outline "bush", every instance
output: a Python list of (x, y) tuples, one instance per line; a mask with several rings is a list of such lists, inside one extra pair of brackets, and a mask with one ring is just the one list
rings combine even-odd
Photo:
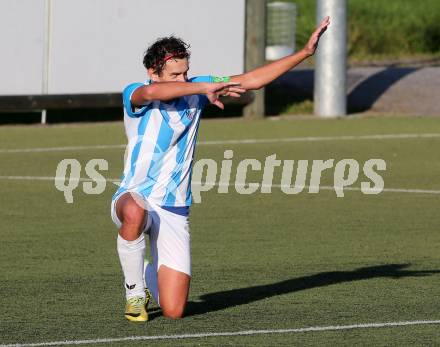
[[(360, 59), (371, 56), (380, 56), (397, 57), (416, 55), (436, 54), (440, 53), (440, 1), (436, 0), (348, 0), (348, 48), (349, 58)], [(315, 25), (316, 15), (316, 0), (292, 0), (297, 6), (298, 15), (297, 20), (297, 48), (302, 47), (306, 42)]]

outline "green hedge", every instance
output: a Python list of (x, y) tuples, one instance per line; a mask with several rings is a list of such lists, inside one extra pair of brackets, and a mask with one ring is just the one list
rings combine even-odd
[[(440, 53), (440, 0), (348, 0), (348, 51), (351, 58), (361, 58), (373, 56), (381, 56), (396, 57), (416, 55), (431, 55)], [(291, 0), (290, 2), (296, 3), (298, 12), (297, 25), (297, 47), (302, 47), (315, 26), (316, 0)]]

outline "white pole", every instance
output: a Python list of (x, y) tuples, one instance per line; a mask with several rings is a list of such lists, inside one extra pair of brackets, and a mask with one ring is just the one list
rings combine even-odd
[(346, 0), (317, 0), (317, 23), (321, 22), (325, 16), (330, 16), (331, 23), (328, 29), (322, 37), (319, 44), (316, 55), (315, 77), (314, 88), (314, 114), (323, 117), (334, 117), (346, 115), (346, 42), (347, 38), (346, 23)]
[[(51, 0), (45, 0), (44, 21), (44, 40), (43, 63), (42, 94), (47, 96), (49, 89), (50, 67), (51, 36)], [(41, 113), (41, 123), (46, 125), (47, 117), (47, 111), (45, 108)]]

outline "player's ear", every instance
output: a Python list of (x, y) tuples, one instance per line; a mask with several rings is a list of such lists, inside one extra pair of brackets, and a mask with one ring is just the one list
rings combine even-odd
[(148, 69), (147, 70), (148, 74), (150, 78), (153, 82), (157, 82), (159, 81), (159, 77), (158, 74), (155, 73), (154, 69), (150, 68)]

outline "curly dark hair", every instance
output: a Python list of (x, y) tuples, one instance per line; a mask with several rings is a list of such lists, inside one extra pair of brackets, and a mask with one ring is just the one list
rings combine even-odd
[(143, 64), (147, 70), (148, 69), (153, 68), (155, 73), (159, 75), (161, 74), (165, 65), (167, 59), (166, 58), (171, 56), (175, 58), (181, 59), (190, 57), (189, 45), (179, 38), (177, 38), (174, 36), (170, 36), (157, 39), (147, 50), (144, 55)]

